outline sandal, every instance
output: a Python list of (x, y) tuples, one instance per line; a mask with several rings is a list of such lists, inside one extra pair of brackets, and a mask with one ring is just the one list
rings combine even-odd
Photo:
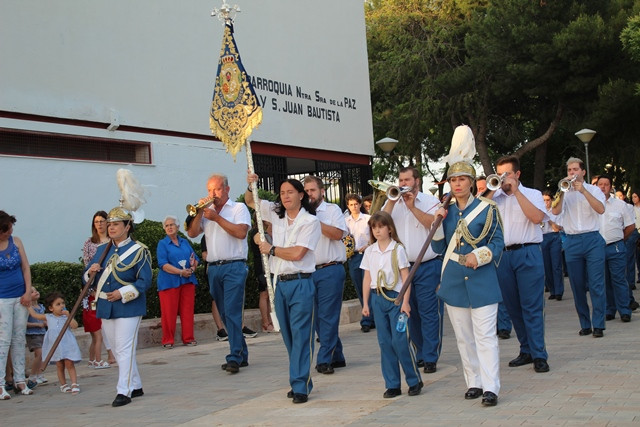
[(88, 367), (91, 368), (95, 368), (95, 367), (98, 362), (95, 360), (92, 360), (88, 361)]
[(184, 343), (184, 346), (196, 346), (198, 341), (194, 340), (186, 343)]
[(74, 395), (79, 393), (80, 391), (79, 385), (76, 383), (72, 383), (71, 389), (71, 393), (74, 394)]
[(163, 344), (163, 348), (168, 349), (173, 349), (174, 347), (174, 345), (172, 344)]
[(62, 384), (64, 385), (60, 385), (60, 391), (63, 393), (69, 393), (71, 392), (71, 388), (67, 385), (69, 384)]
[(5, 385), (5, 389), (6, 391), (10, 391), (14, 389), (14, 385), (13, 381), (6, 381)]
[(94, 368), (97, 369), (103, 369), (110, 368), (111, 366), (109, 363), (103, 360), (101, 360), (99, 361), (94, 363)]
[[(20, 381), (22, 382), (16, 382), (15, 385), (15, 391), (16, 395), (20, 394), (21, 395), (31, 395), (34, 393), (33, 392), (27, 385), (24, 381)], [(25, 387), (23, 388), (17, 387), (20, 383), (21, 384)]]
[(0, 388), (0, 400), (9, 400), (11, 397), (9, 393), (8, 394), (4, 386), (3, 386), (1, 387)]

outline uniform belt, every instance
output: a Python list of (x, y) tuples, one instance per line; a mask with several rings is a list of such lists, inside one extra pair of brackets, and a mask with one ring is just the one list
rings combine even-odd
[(622, 239), (611, 243), (606, 244), (607, 247), (610, 246), (614, 245), (622, 241)]
[(107, 293), (106, 293), (102, 291), (98, 294), (98, 298), (105, 299), (105, 301), (108, 297), (107, 298)]
[(527, 246), (538, 245), (539, 245), (539, 243), (535, 243), (531, 242), (532, 243), (515, 244), (507, 246), (504, 247), (504, 251), (511, 251), (520, 249)]
[(453, 251), (450, 255), (450, 259), (453, 261), (458, 263), (463, 266), (466, 266), (466, 256), (469, 254), (458, 254), (454, 252)]
[(278, 276), (278, 280), (279, 282), (290, 281), (300, 279), (305, 279), (310, 277), (313, 275), (310, 273), (293, 273), (291, 274), (283, 274)]
[(316, 270), (317, 270), (330, 266), (339, 264), (343, 264), (341, 262), (333, 261), (335, 262), (331, 262), (323, 264), (317, 265), (315, 266)]
[(390, 297), (394, 297), (398, 295), (400, 293), (399, 292), (392, 290), (384, 290), (375, 288), (371, 288), (371, 293), (380, 295), (383, 294), (384, 294)]
[(229, 260), (220, 260), (208, 263), (209, 266), (218, 266), (231, 263), (238, 262), (246, 262), (246, 260), (244, 259), (233, 259)]

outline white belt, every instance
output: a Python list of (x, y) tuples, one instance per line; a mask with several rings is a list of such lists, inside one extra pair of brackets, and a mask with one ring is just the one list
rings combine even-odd
[(108, 298), (107, 293), (103, 292), (101, 292), (98, 294), (98, 298), (104, 299), (106, 300)]

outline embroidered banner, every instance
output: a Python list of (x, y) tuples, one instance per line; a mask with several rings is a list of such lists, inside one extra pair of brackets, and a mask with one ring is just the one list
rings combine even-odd
[(210, 128), (213, 134), (220, 139), (234, 158), (248, 139), (254, 129), (258, 127), (262, 120), (262, 111), (253, 87), (241, 62), (240, 56), (233, 35), (233, 27), (231, 23), (226, 23), (225, 27), (213, 96), (210, 114)]

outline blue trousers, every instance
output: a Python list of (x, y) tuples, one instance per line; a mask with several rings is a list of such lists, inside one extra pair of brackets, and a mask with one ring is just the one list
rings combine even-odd
[(319, 269), (314, 272), (312, 277), (316, 288), (315, 309), (317, 316), (315, 324), (316, 331), (320, 340), (320, 347), (318, 351), (317, 360), (317, 364), (328, 364), (345, 361), (342, 344), (339, 335), (339, 326), (343, 292), (346, 273), (343, 264), (336, 264)]
[(620, 241), (610, 244), (605, 247), (605, 272), (606, 300), (607, 304), (606, 313), (614, 316), (617, 310), (621, 315), (626, 314), (631, 314), (629, 295), (629, 285), (622, 273), (626, 271), (626, 264), (627, 260), (625, 244), (621, 239)]
[[(581, 328), (594, 328), (605, 329), (605, 317), (606, 303), (604, 277), (605, 242), (598, 231), (590, 232), (572, 235), (567, 235), (563, 245), (570, 283), (574, 297), (574, 303), (579, 319)], [(588, 288), (592, 306), (592, 312), (590, 316), (586, 294)]]
[[(385, 299), (382, 295), (372, 292), (371, 299), (372, 309), (377, 320), (376, 332), (381, 353), (381, 368), (386, 388), (401, 388), (400, 366), (404, 372), (406, 382), (409, 387), (417, 385), (421, 380), (416, 358), (410, 342), (408, 330), (403, 333), (396, 331), (396, 325), (401, 307)], [(385, 291), (387, 296), (393, 298), (397, 297), (398, 293), (393, 291)]]
[(512, 328), (512, 322), (505, 305), (503, 301), (498, 304), (497, 323), (497, 331), (504, 330), (511, 332)]
[(520, 346), (520, 352), (529, 354), (534, 358), (541, 358), (546, 360), (548, 356), (545, 346), (544, 335), (544, 273), (542, 253), (539, 245), (530, 245), (514, 250), (504, 252), (497, 270), (499, 283), (502, 293), (504, 303), (511, 318)]
[(440, 282), (442, 259), (436, 258), (420, 264), (413, 279), (410, 297), (411, 314), (408, 323), (411, 340), (416, 347), (417, 358), (425, 362), (436, 363), (440, 356), (442, 344), (443, 322), (444, 304), (437, 296), (435, 292)]
[(280, 327), (280, 331), (289, 356), (289, 382), (294, 393), (309, 394), (313, 387), (310, 373), (312, 357), (314, 349), (314, 335), (313, 331), (315, 287), (311, 278), (282, 282), (278, 282), (276, 287), (275, 304), (276, 314)]
[(245, 283), (248, 272), (248, 268), (246, 262), (233, 262), (228, 264), (218, 265), (209, 265), (208, 270), (208, 274), (210, 293), (215, 302), (221, 317), (225, 325), (229, 338), (230, 353), (226, 357), (227, 362), (234, 361), (239, 364), (243, 362), (248, 362), (248, 350), (245, 339), (242, 332), (242, 327), (245, 292)]
[(543, 257), (545, 277), (545, 285), (551, 295), (562, 296), (564, 292), (564, 287), (562, 265), (562, 245), (560, 235), (560, 233), (553, 232), (544, 234), (541, 246)]
[(631, 289), (635, 286), (636, 277), (635, 279), (636, 265), (636, 247), (638, 239), (640, 234), (636, 228), (625, 241), (626, 255), (626, 279), (628, 284)]
[[(349, 273), (359, 300), (363, 306), (362, 287), (364, 272), (360, 267), (361, 262), (364, 254), (355, 253), (347, 262)], [(374, 319), (371, 311), (369, 316), (362, 316), (360, 323), (361, 326), (375, 326)], [(370, 299), (369, 301), (369, 306), (371, 306)]]

